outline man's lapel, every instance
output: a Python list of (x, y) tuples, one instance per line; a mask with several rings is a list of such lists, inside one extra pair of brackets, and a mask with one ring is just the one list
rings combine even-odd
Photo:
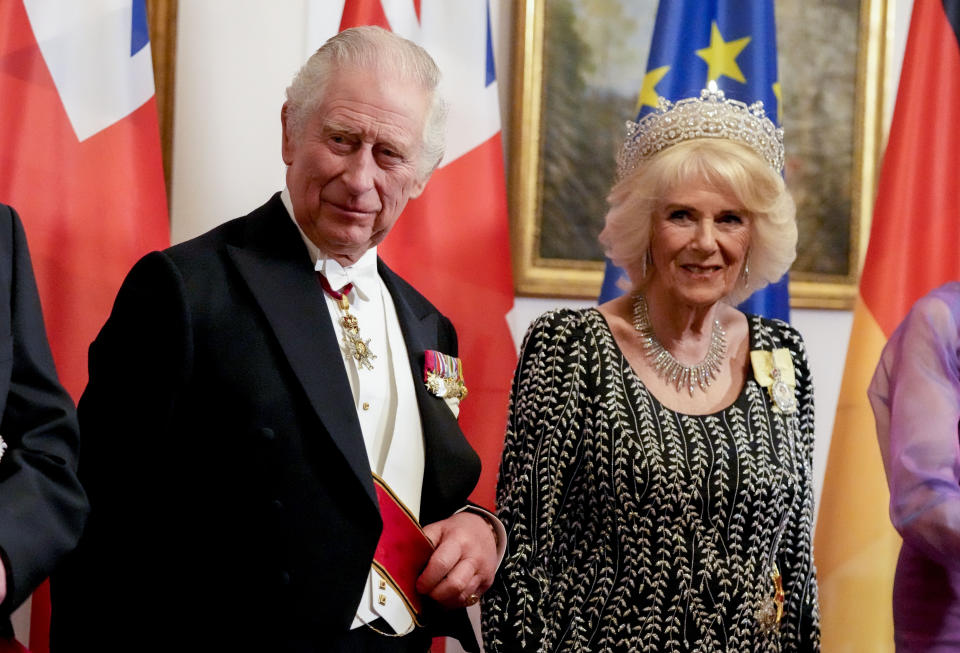
[(414, 306), (399, 277), (378, 258), (378, 271), (392, 298), (407, 350), (423, 427), (426, 437), (435, 430), (459, 429), (452, 413), (441, 400), (427, 392), (423, 379), (424, 352), (428, 349), (438, 349), (439, 315), (435, 310), (424, 310), (424, 306)]
[[(418, 296), (414, 296), (406, 284), (378, 258), (378, 271), (393, 299), (409, 356), (424, 437), (425, 449), (425, 461), (423, 490), (421, 502), (421, 522), (426, 523), (446, 516), (463, 505), (464, 500), (476, 483), (479, 473), (479, 459), (465, 438), (453, 413), (443, 400), (431, 394), (427, 389), (423, 379), (424, 352), (429, 349), (440, 350), (442, 346), (439, 341), (439, 314)], [(457, 352), (443, 351), (449, 355)]]
[(309, 256), (297, 230), (276, 194), (266, 205), (252, 214), (244, 243), (228, 246), (228, 254), (262, 309), (295, 375), (301, 384), (313, 408), (367, 493), (372, 502), (377, 503), (366, 451), (338, 341), (330, 319), (322, 289), (310, 264)]

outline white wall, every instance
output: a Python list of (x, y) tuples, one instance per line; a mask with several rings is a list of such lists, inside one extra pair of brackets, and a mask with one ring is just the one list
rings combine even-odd
[[(242, 215), (258, 205), (283, 185), (279, 114), (286, 85), (303, 60), (338, 26), (343, 0), (205, 0), (179, 3), (173, 176), (171, 209), (174, 243), (198, 234), (225, 220)], [(804, 335), (813, 369), (817, 411), (815, 464), (818, 475), (816, 490), (819, 495), (852, 320), (851, 311), (793, 310), (792, 321)], [(511, 38), (514, 4), (511, 0), (490, 0), (503, 117), (510, 116)], [(593, 302), (518, 297), (509, 320), (517, 342), (533, 317), (554, 306), (586, 306)], [(901, 61), (912, 1), (897, 1), (891, 31), (893, 61)], [(891, 78), (899, 78), (898, 63)]]
[(306, 1), (230, 0), (204, 0), (179, 3), (178, 11), (171, 209), (173, 242), (179, 242), (203, 232), (225, 220), (243, 215), (262, 203), (283, 184), (284, 167), (280, 154), (280, 109), (287, 84), (304, 60)]

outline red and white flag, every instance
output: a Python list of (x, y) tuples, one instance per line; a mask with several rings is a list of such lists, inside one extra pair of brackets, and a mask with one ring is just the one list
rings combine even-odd
[[(106, 319), (122, 280), (139, 256), (169, 244), (169, 223), (163, 175), (152, 65), (144, 0), (1, 0), (0, 5), (0, 201), (14, 206), (24, 222), (39, 288), (47, 331), (60, 379), (76, 401), (87, 380), (87, 348)], [(49, 597), (45, 587), (34, 594), (29, 645), (35, 653), (48, 650)]]
[(431, 300), (456, 325), (469, 395), (463, 402), (459, 422), (483, 464), (481, 479), (471, 499), (492, 509), (503, 440), (510, 383), (517, 356), (506, 318), (514, 302), (500, 117), (488, 1), (479, 0), (346, 0), (339, 29), (374, 23), (420, 44), (434, 57), (442, 72), (441, 92), (449, 105), (445, 157), (421, 196), (410, 202), (388, 238), (377, 248), (385, 262)]

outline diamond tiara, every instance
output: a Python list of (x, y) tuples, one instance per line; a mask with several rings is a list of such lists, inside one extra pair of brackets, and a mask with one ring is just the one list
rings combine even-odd
[(734, 99), (727, 99), (712, 79), (698, 97), (685, 98), (673, 103), (660, 96), (658, 109), (637, 121), (627, 121), (627, 135), (617, 158), (618, 180), (632, 172), (639, 162), (677, 143), (697, 138), (724, 138), (742, 143), (752, 149), (778, 173), (782, 173), (784, 162), (783, 130), (767, 118), (761, 100), (749, 105)]

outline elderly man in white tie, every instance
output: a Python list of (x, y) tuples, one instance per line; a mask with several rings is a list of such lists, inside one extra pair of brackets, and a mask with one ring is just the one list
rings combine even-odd
[(479, 649), (465, 612), (491, 583), (504, 548), (502, 526), (493, 516), (466, 503), (479, 475), (479, 460), (456, 423), (457, 402), (466, 394), (453, 325), (424, 298), (378, 259), (376, 250), (411, 198), (420, 194), (443, 154), (443, 104), (437, 94), (438, 69), (426, 51), (380, 28), (361, 27), (337, 34), (309, 59), (290, 85), (281, 115), (287, 187), (258, 209), (189, 242), (146, 256), (130, 271), (108, 320), (90, 350), (90, 382), (80, 402), (82, 443), (80, 475), (91, 499), (91, 519), (76, 554), (54, 579), (53, 651), (120, 650), (425, 651), (436, 634), (456, 636), (468, 651)]

